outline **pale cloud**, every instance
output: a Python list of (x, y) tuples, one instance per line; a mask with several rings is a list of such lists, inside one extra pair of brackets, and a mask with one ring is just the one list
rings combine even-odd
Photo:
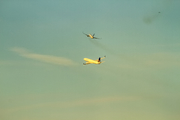
[(0, 109), (0, 111), (4, 111), (3, 114), (9, 114), (19, 111), (29, 110), (47, 108), (68, 108), (79, 107), (83, 107), (97, 105), (103, 105), (113, 103), (126, 102), (137, 101), (142, 100), (142, 98), (135, 96), (126, 96), (118, 97), (120, 96), (113, 97), (109, 96), (111, 97), (103, 97), (95, 98), (83, 99), (71, 101), (64, 101), (52, 102), (48, 102), (36, 104), (24, 106), (11, 108), (5, 109)]
[(121, 102), (130, 101), (134, 101), (139, 99), (141, 98), (135, 97), (103, 97), (101, 98), (87, 99), (80, 100), (71, 102), (69, 102), (65, 104), (67, 108), (69, 105), (69, 107), (78, 106), (87, 106), (91, 105), (106, 104), (116, 102)]
[(27, 50), (23, 48), (12, 48), (11, 50), (16, 53), (17, 53), (21, 56), (27, 58), (36, 60), (47, 63), (52, 64), (60, 65), (65, 66), (74, 66), (78, 64), (70, 59), (63, 57), (59, 57), (55, 56), (47, 55), (38, 54), (30, 52)]

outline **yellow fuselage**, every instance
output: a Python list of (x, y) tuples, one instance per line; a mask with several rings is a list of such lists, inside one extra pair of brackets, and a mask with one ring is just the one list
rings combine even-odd
[(89, 36), (92, 40), (94, 37), (94, 35), (93, 37), (90, 33)]
[(84, 59), (86, 62), (86, 64), (100, 64), (100, 62), (96, 60), (93, 60), (88, 58), (84, 58)]

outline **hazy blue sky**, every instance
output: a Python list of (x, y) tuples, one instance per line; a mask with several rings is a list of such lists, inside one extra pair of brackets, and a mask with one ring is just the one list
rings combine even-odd
[[(93, 0), (89, 1), (85, 0), (1, 0), (0, 3), (0, 98), (0, 119), (3, 120), (179, 120), (180, 118), (180, 25), (180, 0)], [(83, 58), (97, 59), (105, 55), (107, 56), (104, 63), (99, 65), (91, 65), (83, 66)], [(96, 33), (96, 37), (103, 38), (99, 40), (92, 40), (86, 37), (82, 32), (89, 33)]]

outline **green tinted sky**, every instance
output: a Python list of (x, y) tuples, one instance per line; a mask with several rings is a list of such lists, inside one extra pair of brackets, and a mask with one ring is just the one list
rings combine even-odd
[[(0, 98), (0, 120), (85, 120), (152, 120), (176, 120), (180, 119), (180, 90), (179, 86), (180, 82), (180, 41), (180, 0), (174, 0), (93, 0), (89, 1), (83, 0), (19, 0), (1, 0), (0, 3)], [(106, 55), (105, 63), (98, 65), (82, 65), (84, 57), (95, 59)], [(91, 40), (81, 33), (96, 33), (96, 36), (103, 39), (98, 40)]]

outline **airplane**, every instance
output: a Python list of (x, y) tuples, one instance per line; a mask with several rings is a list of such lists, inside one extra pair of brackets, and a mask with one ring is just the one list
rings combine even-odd
[(82, 64), (84, 65), (91, 64), (100, 64), (106, 61), (101, 61), (101, 59), (103, 59), (107, 56), (102, 57), (104, 58), (99, 57), (99, 59), (95, 60), (90, 59), (88, 58), (84, 58), (84, 62), (85, 61), (87, 62)]
[(94, 38), (95, 34), (91, 35), (92, 34), (88, 34), (82, 33), (84, 34), (88, 37), (90, 37), (92, 39), (101, 39), (96, 37), (95, 36)]

